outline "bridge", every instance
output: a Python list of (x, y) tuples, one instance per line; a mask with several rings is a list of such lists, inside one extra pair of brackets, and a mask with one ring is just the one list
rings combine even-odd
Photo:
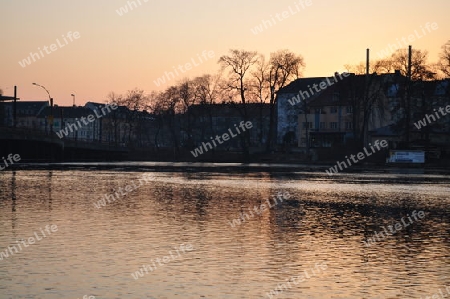
[(0, 156), (6, 156), (11, 153), (21, 155), (21, 161), (51, 162), (76, 161), (114, 161), (126, 159), (128, 152), (127, 148), (106, 143), (101, 143), (97, 141), (87, 141), (71, 139), (60, 139), (55, 134), (50, 135), (40, 131), (22, 128), (10, 128), (0, 127)]

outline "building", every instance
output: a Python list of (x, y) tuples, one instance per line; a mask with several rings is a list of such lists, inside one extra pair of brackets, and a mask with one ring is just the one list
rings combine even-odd
[(299, 113), (299, 130), (300, 134), (299, 147), (331, 147), (335, 145), (342, 145), (351, 142), (355, 144), (367, 144), (369, 140), (369, 131), (392, 124), (396, 121), (394, 115), (395, 109), (393, 103), (398, 103), (401, 89), (397, 83), (403, 78), (399, 73), (378, 75), (372, 74), (368, 76), (351, 74), (323, 90), (318, 96), (306, 104), (307, 113)]
[[(16, 128), (28, 128), (36, 130), (40, 129), (40, 121), (37, 116), (47, 107), (49, 106), (49, 101), (16, 101)], [(10, 127), (14, 126), (14, 102), (0, 102), (1, 108), (1, 112), (3, 115), (2, 121), (2, 125)]]
[[(315, 84), (319, 84), (321, 82), (326, 81), (327, 77), (313, 77), (311, 78), (301, 78), (294, 81), (278, 91), (277, 95), (276, 120), (277, 125), (276, 130), (276, 138), (278, 144), (286, 143), (287, 140), (292, 139), (292, 143), (297, 144), (300, 133), (298, 129), (298, 116), (304, 109), (305, 100), (308, 103), (317, 97), (319, 93), (312, 90), (312, 93), (309, 89)], [(293, 138), (289, 138), (289, 136), (294, 136)]]
[[(183, 139), (185, 144), (190, 134), (194, 145), (198, 144), (204, 141), (209, 141), (210, 138), (228, 132), (229, 129), (234, 130), (235, 125), (239, 125), (242, 121), (246, 120), (252, 122), (252, 128), (248, 130), (249, 136), (250, 147), (260, 147), (266, 144), (269, 132), (270, 104), (253, 103), (249, 103), (245, 105), (238, 103), (224, 103), (220, 104), (202, 104), (190, 106), (188, 110), (183, 117), (185, 120), (180, 123), (186, 125), (186, 119), (190, 113), (191, 120), (196, 120), (191, 124), (192, 130), (188, 131), (185, 126), (182, 127)], [(228, 148), (241, 148), (240, 138), (234, 138), (224, 143), (223, 147)]]
[[(398, 106), (404, 95), (405, 78), (398, 72), (390, 74), (373, 74), (369, 75), (341, 74), (336, 74), (332, 77), (298, 79), (287, 86), (278, 93), (277, 114), (278, 119), (277, 130), (277, 143), (286, 143), (286, 140), (291, 139), (300, 147), (331, 147), (335, 145), (348, 144), (349, 142), (366, 144), (369, 140), (369, 132), (382, 127), (394, 124), (401, 118), (401, 110)], [(292, 138), (286, 138), (287, 134), (291, 134)]]
[[(91, 142), (99, 139), (99, 123), (97, 117), (93, 122), (89, 122), (86, 120), (89, 116), (94, 114), (92, 110), (84, 107), (70, 106), (61, 106), (55, 105), (52, 107), (46, 106), (38, 115), (40, 130), (50, 133), (52, 131), (57, 134), (58, 137)], [(52, 118), (54, 122), (50, 122)]]

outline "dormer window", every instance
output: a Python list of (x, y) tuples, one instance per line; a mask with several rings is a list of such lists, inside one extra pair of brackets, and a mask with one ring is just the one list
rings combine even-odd
[(340, 96), (339, 92), (334, 92), (332, 97), (332, 101), (334, 102), (339, 101)]

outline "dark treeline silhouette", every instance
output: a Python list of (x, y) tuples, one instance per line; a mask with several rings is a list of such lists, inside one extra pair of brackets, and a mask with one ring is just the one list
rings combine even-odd
[[(288, 50), (279, 50), (270, 54), (268, 58), (255, 51), (232, 49), (217, 60), (219, 72), (181, 80), (161, 91), (146, 92), (138, 87), (123, 94), (112, 92), (107, 96), (107, 103), (115, 103), (120, 107), (93, 124), (89, 132), (85, 127), (65, 138), (83, 139), (143, 150), (151, 149), (155, 152), (171, 152), (173, 158), (188, 153), (202, 143), (226, 132), (241, 122), (252, 122), (253, 128), (211, 150), (208, 154), (225, 151), (243, 153), (244, 160), (248, 160), (251, 152), (275, 152), (282, 144), (301, 147), (301, 130), (291, 128), (285, 133), (279, 131), (280, 115), (280, 94), (284, 93), (289, 97), (301, 91), (294, 86), (301, 86), (302, 75), (305, 65), (303, 57)], [(352, 108), (352, 141), (360, 147), (366, 143), (369, 124), (374, 117), (381, 119), (388, 110), (394, 120), (393, 129), (408, 136), (415, 120), (422, 119), (425, 114), (431, 114), (438, 104), (450, 103), (449, 92), (444, 91), (436, 103), (436, 92), (442, 79), (450, 77), (450, 41), (443, 45), (438, 63), (427, 63), (427, 51), (413, 49), (410, 81), (408, 77), (408, 50), (398, 49), (389, 57), (372, 61), (367, 75), (365, 62), (358, 65), (346, 65), (348, 72), (354, 74), (318, 95), (319, 99), (312, 97), (286, 112), (293, 114), (294, 126), (298, 125), (298, 116), (303, 114), (308, 124), (307, 116), (313, 109), (322, 111), (320, 96), (333, 98), (337, 93), (344, 103)], [(53, 112), (61, 111), (60, 115), (54, 115), (54, 131), (105, 104), (88, 102), (82, 116), (75, 113), (81, 107), (56, 107)], [(36, 121), (32, 120), (32, 128), (50, 133), (48, 121), (48, 104), (44, 103), (36, 108)], [(13, 108), (0, 104), (0, 112), (3, 116), (1, 125), (10, 126)], [(425, 127), (420, 133), (423, 140), (429, 140), (429, 134), (443, 123), (438, 121)], [(26, 112), (31, 106), (29, 101), (20, 112), (28, 123)], [(312, 144), (307, 136), (305, 145), (308, 150)], [(309, 124), (305, 129), (308, 136)]]

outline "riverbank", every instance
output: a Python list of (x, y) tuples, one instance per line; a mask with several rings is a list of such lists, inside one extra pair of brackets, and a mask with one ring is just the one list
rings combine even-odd
[[(22, 163), (13, 165), (9, 170), (69, 170), (74, 169), (97, 170), (134, 171), (157, 171), (202, 172), (281, 172), (285, 173), (306, 172), (325, 172), (333, 165), (329, 164), (308, 164), (304, 163), (300, 164), (266, 163), (212, 163), (190, 162), (154, 162), (132, 161), (124, 161), (122, 162), (78, 162), (56, 163)], [(380, 173), (423, 174), (450, 174), (450, 169), (444, 166), (430, 165), (415, 166), (403, 165), (391, 165), (365, 164), (363, 165), (355, 165), (345, 169), (339, 173)], [(329, 176), (335, 176), (340, 174), (334, 174)]]

